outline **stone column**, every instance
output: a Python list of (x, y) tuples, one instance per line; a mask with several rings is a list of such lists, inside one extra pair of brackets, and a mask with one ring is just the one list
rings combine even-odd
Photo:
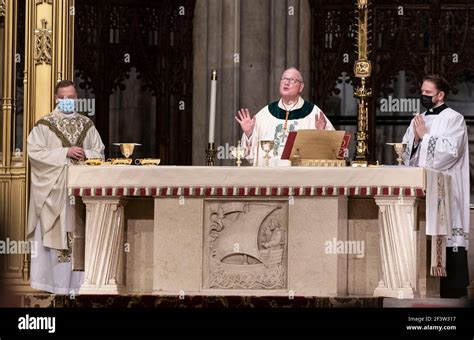
[(269, 79), (270, 71), (270, 61), (271, 49), (270, 40), (271, 32), (270, 21), (271, 0), (254, 1), (250, 0), (242, 0), (241, 33), (241, 106), (248, 108), (254, 114), (269, 102), (268, 90), (270, 85)]
[(86, 207), (85, 248), (85, 271), (84, 282), (80, 289), (80, 294), (118, 294), (123, 290), (125, 281), (124, 276), (125, 253), (124, 244), (124, 206), (126, 201), (118, 197), (83, 197), (83, 201)]
[(276, 0), (272, 0), (271, 5), (271, 53), (270, 57), (271, 61), (269, 93), (270, 101), (279, 99), (279, 92), (278, 88), (281, 75), (284, 70), (289, 67), (297, 67), (301, 72), (305, 81), (305, 89), (303, 92), (303, 98), (309, 89), (310, 67), (310, 42), (311, 20), (310, 7), (308, 1), (302, 0), (290, 0), (286, 1)]
[(286, 16), (285, 17), (287, 21), (286, 43), (287, 65), (290, 66), (299, 67), (299, 63), (300, 47), (299, 41), (300, 15), (300, 5), (301, 1), (297, 0), (287, 0)]
[(417, 221), (417, 211), (418, 199), (414, 197), (375, 197), (375, 201), (380, 210), (380, 243), (382, 270), (382, 277), (377, 288), (374, 290), (374, 296), (380, 296), (397, 298), (402, 299), (418, 297), (419, 293), (417, 260), (419, 255)]
[(269, 88), (268, 88), (270, 100), (276, 100), (279, 96), (279, 90), (277, 86), (281, 77), (282, 73), (286, 67), (287, 63), (286, 43), (287, 39), (287, 25), (286, 18), (288, 11), (286, 1), (272, 0), (271, 5), (271, 40), (270, 71)]
[(205, 165), (205, 150), (207, 143), (207, 121), (208, 117), (207, 98), (209, 94), (208, 89), (208, 80), (211, 77), (207, 75), (207, 35), (208, 29), (207, 12), (208, 2), (205, 0), (196, 0), (193, 24), (193, 80), (193, 127), (192, 140), (193, 156), (192, 161), (193, 165)]
[[(240, 38), (241, 34), (240, 25), (240, 14), (241, 0), (222, 0), (222, 24), (222, 33), (223, 33), (221, 61), (222, 61), (222, 68), (220, 80), (222, 94), (221, 97), (221, 119), (217, 128), (220, 132), (220, 136), (221, 146), (228, 142), (231, 146), (236, 145), (241, 136), (240, 132), (240, 128), (234, 117), (239, 108), (240, 94)], [(232, 160), (222, 160), (220, 164), (225, 165), (232, 165), (236, 163)]]
[(300, 7), (299, 14), (299, 60), (298, 67), (303, 75), (305, 83), (305, 88), (303, 91), (303, 97), (309, 100), (310, 80), (311, 57), (310, 53), (311, 49), (311, 9), (308, 0), (299, 0)]
[[(215, 141), (216, 147), (221, 147), (228, 139), (232, 140), (234, 123), (231, 110), (236, 96), (234, 92), (234, 75), (233, 68), (234, 54), (239, 52), (234, 52), (235, 41), (238, 36), (234, 34), (235, 30), (235, 15), (239, 14), (238, 10), (241, 0), (196, 0), (193, 33), (194, 54), (193, 81), (193, 165), (205, 165), (205, 150), (208, 142), (210, 82), (212, 70), (217, 70), (218, 81), (217, 86), (216, 118)], [(215, 164), (220, 165), (222, 161), (216, 160)], [(225, 124), (225, 131), (222, 130)]]

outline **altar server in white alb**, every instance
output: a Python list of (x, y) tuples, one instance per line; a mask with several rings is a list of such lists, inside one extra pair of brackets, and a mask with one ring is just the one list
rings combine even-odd
[(304, 86), (303, 78), (300, 72), (295, 68), (289, 68), (283, 72), (280, 82), (279, 88), (281, 99), (266, 106), (260, 110), (257, 114), (252, 117), (248, 109), (241, 109), (236, 117), (237, 122), (239, 123), (243, 131), (242, 144), (247, 150), (246, 158), (255, 166), (263, 166), (265, 163), (264, 159), (265, 153), (259, 147), (259, 141), (266, 140), (274, 140), (274, 148), (272, 158), (278, 162), (281, 157), (289, 132), (301, 129), (311, 129), (334, 130), (334, 127), (321, 110), (316, 105), (304, 100), (301, 96)]
[[(406, 165), (424, 167), (440, 171), (448, 176), (450, 183), (446, 187), (449, 191), (451, 209), (447, 219), (447, 226), (448, 232), (442, 241), (446, 246), (446, 267), (437, 274), (441, 277), (441, 297), (459, 297), (467, 295), (467, 287), (469, 283), (467, 260), (469, 220), (470, 186), (468, 137), (466, 124), (463, 115), (448, 107), (445, 103), (446, 97), (449, 92), (449, 84), (441, 75), (429, 75), (424, 78), (421, 90), (422, 94), (421, 103), (428, 110), (421, 114), (417, 114), (412, 121), (403, 138), (403, 142), (409, 144), (403, 157)], [(437, 206), (432, 210), (438, 210), (441, 197), (432, 203)]]
[(67, 166), (85, 158), (104, 158), (104, 146), (92, 120), (74, 111), (77, 97), (76, 90), (72, 82), (65, 80), (57, 83), (55, 91), (57, 106), (54, 111), (38, 120), (28, 137), (27, 143), (29, 160), (31, 165), (30, 196), (30, 203), (28, 215), (28, 238), (37, 243), (37, 254), (31, 258), (30, 284), (32, 288), (58, 294), (70, 294), (77, 293), (83, 281), (84, 273), (72, 271), (71, 259), (72, 235), (76, 221), (73, 207), (69, 202), (66, 185), (66, 176)]

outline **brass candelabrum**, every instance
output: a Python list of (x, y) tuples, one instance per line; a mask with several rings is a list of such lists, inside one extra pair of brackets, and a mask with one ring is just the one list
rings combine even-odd
[(358, 30), (357, 42), (358, 58), (354, 65), (354, 71), (355, 77), (360, 78), (360, 84), (355, 90), (354, 95), (359, 98), (358, 111), (358, 127), (356, 137), (356, 153), (355, 158), (350, 164), (355, 167), (367, 167), (368, 163), (368, 98), (372, 96), (372, 89), (366, 86), (366, 82), (371, 74), (371, 63), (368, 59), (369, 51), (369, 23), (368, 25), (370, 0), (357, 0), (358, 16), (357, 18), (358, 22), (357, 26)]

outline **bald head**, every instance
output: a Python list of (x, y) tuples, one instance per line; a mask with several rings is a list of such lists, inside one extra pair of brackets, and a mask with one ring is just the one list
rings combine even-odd
[(291, 74), (294, 78), (299, 80), (302, 83), (304, 83), (304, 81), (303, 77), (301, 73), (298, 69), (294, 67), (290, 67), (283, 72), (282, 77), (282, 78), (289, 74)]
[(298, 69), (292, 67), (285, 70), (282, 75), (280, 83), (280, 94), (284, 102), (288, 103), (297, 101), (304, 87), (303, 79), (302, 75)]

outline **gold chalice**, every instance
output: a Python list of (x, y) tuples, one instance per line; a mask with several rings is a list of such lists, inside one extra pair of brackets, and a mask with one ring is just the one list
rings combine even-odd
[(114, 143), (114, 145), (119, 146), (120, 146), (120, 149), (123, 156), (128, 159), (133, 153), (135, 146), (141, 146), (141, 144), (135, 143)]
[(385, 144), (393, 146), (395, 151), (398, 156), (397, 161), (398, 161), (398, 165), (400, 166), (404, 163), (403, 162), (402, 156), (406, 149), (407, 145), (406, 143), (387, 143)]
[(261, 140), (260, 143), (260, 145), (262, 149), (265, 153), (264, 159), (265, 161), (265, 166), (269, 167), (270, 152), (273, 150), (274, 146), (274, 140)]

